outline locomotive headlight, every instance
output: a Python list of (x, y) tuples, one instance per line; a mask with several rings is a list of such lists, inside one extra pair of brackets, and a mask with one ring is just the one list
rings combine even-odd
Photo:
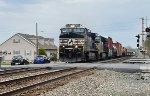
[(76, 48), (78, 48), (77, 44), (75, 47)]
[(61, 47), (65, 48), (65, 46), (63, 46)]

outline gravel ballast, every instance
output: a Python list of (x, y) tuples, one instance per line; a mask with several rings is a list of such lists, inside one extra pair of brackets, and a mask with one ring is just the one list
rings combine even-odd
[(73, 81), (63, 86), (61, 86), (46, 93), (40, 95), (43, 96), (150, 96), (150, 73), (124, 73), (107, 70), (96, 70), (96, 73), (93, 75), (87, 76), (82, 78), (75, 81)]

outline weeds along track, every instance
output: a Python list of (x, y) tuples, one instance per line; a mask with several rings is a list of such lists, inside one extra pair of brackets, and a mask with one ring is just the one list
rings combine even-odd
[(50, 90), (56, 88), (58, 86), (59, 86), (63, 85), (67, 83), (71, 80), (79, 78), (83, 76), (94, 74), (93, 69), (84, 69), (72, 68), (68, 68), (70, 69), (65, 69), (57, 71), (45, 73), (32, 76), (17, 79), (1, 82), (0, 83), (0, 96), (11, 96), (15, 95), (22, 96), (34, 96), (38, 95), (43, 92), (47, 90)]
[(2, 71), (0, 73), (0, 82), (8, 81), (9, 80), (21, 78), (36, 74), (45, 73), (50, 71), (49, 68), (22, 68), (18, 69), (14, 69)]

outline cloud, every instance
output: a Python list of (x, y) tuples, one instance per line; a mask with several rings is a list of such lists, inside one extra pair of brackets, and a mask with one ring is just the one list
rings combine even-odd
[(0, 0), (0, 8), (8, 6), (7, 5), (7, 3), (3, 2), (5, 1)]
[[(143, 16), (147, 16), (150, 17), (150, 15), (148, 12), (150, 0), (143, 0), (145, 1), (139, 0), (105, 0), (20, 0), (0, 0), (0, 22), (1, 20), (0, 27), (1, 31), (0, 32), (4, 37), (2, 38), (0, 42), (2, 42), (7, 39), (12, 35), (18, 32), (26, 33), (31, 34), (35, 34), (35, 23), (38, 22), (39, 27), (38, 25), (39, 34), (44, 36), (49, 37), (55, 38), (55, 40), (58, 46), (58, 38), (60, 33), (59, 29), (68, 23), (74, 23), (81, 24), (92, 30), (92, 31), (101, 34), (99, 35), (111, 36), (116, 41), (120, 41), (126, 45), (131, 45), (132, 47), (136, 47), (136, 41), (137, 40), (133, 39), (136, 34), (141, 31), (141, 20), (137, 18), (139, 18)], [(132, 42), (127, 42), (128, 37), (132, 38)], [(43, 33), (39, 32), (41, 31), (45, 31)]]
[(72, 3), (83, 3), (92, 2), (92, 0), (61, 0), (62, 2), (71, 4)]

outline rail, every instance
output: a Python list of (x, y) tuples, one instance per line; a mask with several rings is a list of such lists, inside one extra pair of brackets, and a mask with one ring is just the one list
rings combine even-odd
[[(0, 93), (0, 96), (10, 96), (14, 94), (18, 94), (18, 93), (27, 91), (37, 87), (37, 86), (41, 86), (49, 83), (55, 82), (59, 80), (64, 80), (64, 78), (69, 78), (70, 76), (74, 76), (78, 74), (78, 77), (80, 73), (81, 74), (85, 72), (89, 73), (91, 72), (87, 72), (94, 69), (92, 68), (89, 69), (79, 70), (76, 72), (74, 72), (74, 71), (68, 74), (56, 77), (57, 78), (48, 79), (50, 80), (43, 81), (33, 84), (27, 85), (29, 86), (24, 86), (20, 88), (15, 88), (15, 89), (3, 92)], [(63, 74), (63, 72), (67, 72), (78, 69), (76, 68), (68, 68), (70, 69), (66, 69), (53, 72), (47, 73), (46, 74), (57, 75), (55, 74), (59, 73)], [(12, 82), (12, 81), (15, 82), (21, 82), (19, 81), (26, 79), (24, 78), (19, 79), (10, 81), (6, 81), (9, 82), (13, 83)], [(26, 77), (26, 78), (31, 79), (32, 79), (36, 76), (31, 76), (33, 77)], [(6, 82), (1, 82), (0, 85), (3, 83), (3, 84), (6, 83)], [(45, 74), (41, 74), (43, 75), (38, 75), (40, 76), (45, 75)]]

